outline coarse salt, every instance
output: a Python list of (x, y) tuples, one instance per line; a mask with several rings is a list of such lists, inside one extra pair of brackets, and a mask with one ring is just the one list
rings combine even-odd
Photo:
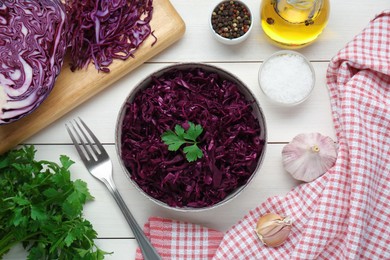
[(274, 101), (285, 104), (295, 104), (300, 102), (307, 98), (313, 87), (314, 79), (312, 70), (305, 58), (304, 58), (298, 54), (290, 53), (281, 53), (283, 54), (273, 56), (264, 63), (261, 69), (259, 77), (260, 86), (265, 94)]

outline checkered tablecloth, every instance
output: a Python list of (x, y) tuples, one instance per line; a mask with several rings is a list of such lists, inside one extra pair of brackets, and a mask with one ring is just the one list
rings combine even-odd
[[(196, 225), (157, 218), (153, 218), (146, 224), (146, 232), (150, 237), (152, 242), (165, 259), (354, 259), (390, 259), (390, 11), (385, 11), (372, 20), (369, 25), (331, 60), (327, 73), (327, 85), (329, 89), (333, 117), (338, 143), (338, 157), (335, 165), (324, 175), (312, 182), (296, 187), (285, 196), (271, 197), (258, 207), (251, 211), (225, 234)], [(281, 247), (271, 248), (262, 245), (254, 233), (254, 228), (259, 217), (267, 212), (272, 212), (291, 217), (293, 221), (293, 228), (286, 242)], [(143, 258), (138, 250), (137, 259)], [(157, 230), (155, 235), (152, 230)]]

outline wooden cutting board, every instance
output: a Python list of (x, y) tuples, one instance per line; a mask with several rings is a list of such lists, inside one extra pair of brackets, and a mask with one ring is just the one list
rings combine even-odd
[(154, 8), (151, 24), (152, 29), (158, 40), (153, 46), (154, 38), (150, 36), (135, 53), (135, 58), (130, 58), (125, 61), (118, 60), (113, 62), (110, 66), (110, 72), (106, 73), (98, 72), (92, 64), (85, 70), (80, 70), (75, 72), (71, 72), (69, 66), (69, 59), (65, 58), (64, 65), (53, 89), (48, 98), (34, 111), (29, 115), (13, 123), (0, 126), (0, 154), (5, 152), (14, 147), (61, 117), (76, 107), (106, 88), (119, 79), (171, 45), (176, 41), (181, 38), (185, 31), (185, 23), (177, 12), (168, 0), (154, 0), (153, 6)]

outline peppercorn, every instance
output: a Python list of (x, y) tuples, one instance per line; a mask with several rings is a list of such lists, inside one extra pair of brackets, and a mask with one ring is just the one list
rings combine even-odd
[(251, 25), (251, 19), (249, 11), (244, 5), (237, 1), (231, 0), (229, 1), (225, 1), (219, 4), (213, 11), (211, 19), (212, 27), (216, 33), (220, 35), (225, 38), (236, 38), (240, 37), (246, 33)]
[(267, 23), (271, 25), (274, 24), (274, 19), (269, 17), (269, 18), (266, 19)]

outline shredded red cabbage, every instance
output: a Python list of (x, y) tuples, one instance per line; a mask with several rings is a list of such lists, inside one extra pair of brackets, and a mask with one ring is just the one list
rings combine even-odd
[(151, 33), (150, 21), (153, 13), (152, 0), (66, 0), (65, 3), (70, 25), (69, 35), (71, 50), (71, 71), (84, 68), (92, 61), (97, 69), (104, 72), (109, 72), (108, 66), (112, 63), (113, 59), (120, 59), (124, 60), (130, 57), (141, 44)]
[[(265, 129), (260, 128), (259, 119), (254, 116), (252, 105), (254, 101), (246, 99), (236, 83), (224, 79), (217, 74), (200, 68), (180, 70), (171, 70), (158, 77), (154, 77), (150, 86), (137, 92), (133, 101), (128, 102), (125, 107), (125, 113), (121, 129), (121, 156), (132, 178), (145, 193), (173, 207), (186, 207), (199, 208), (213, 205), (221, 201), (236, 189), (246, 183), (255, 170), (265, 143)], [(189, 163), (182, 151), (173, 152), (168, 150), (166, 145), (161, 140), (161, 134), (168, 130), (173, 130), (177, 123), (188, 129), (188, 121), (202, 125), (204, 131), (200, 137), (198, 145), (205, 155), (195, 162)]]
[(8, 0), (6, 1), (0, 1), (0, 125), (3, 124), (13, 122), (30, 113), (38, 107), (49, 94), (61, 69), (67, 45), (66, 36), (66, 29), (67, 23), (64, 6), (59, 0)]

